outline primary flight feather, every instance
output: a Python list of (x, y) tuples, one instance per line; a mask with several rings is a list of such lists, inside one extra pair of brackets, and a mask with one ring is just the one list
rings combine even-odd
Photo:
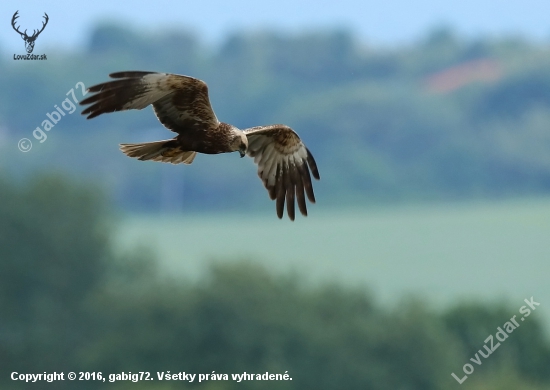
[(120, 148), (127, 156), (145, 160), (191, 164), (197, 153), (214, 154), (239, 151), (241, 157), (250, 156), (258, 166), (258, 173), (272, 200), (276, 200), (277, 217), (282, 218), (286, 201), (288, 217), (293, 221), (295, 217), (295, 200), (302, 215), (307, 216), (306, 195), (311, 203), (315, 203), (311, 174), (316, 179), (320, 178), (314, 158), (296, 133), (288, 126), (279, 124), (266, 126), (260, 126), (242, 130), (223, 122), (219, 122), (211, 106), (206, 83), (198, 79), (182, 75), (137, 71), (116, 72), (108, 75), (115, 80), (92, 86), (88, 90), (92, 95), (79, 103), (83, 105), (90, 105), (81, 112), (90, 119), (105, 113), (134, 109), (143, 109), (151, 104), (159, 121), (167, 128), (178, 134), (172, 139), (153, 142), (133, 144), (121, 144)]

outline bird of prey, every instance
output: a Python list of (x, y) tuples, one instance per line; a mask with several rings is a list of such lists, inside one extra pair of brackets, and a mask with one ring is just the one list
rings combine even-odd
[(191, 164), (197, 153), (214, 154), (238, 151), (241, 157), (250, 156), (258, 166), (258, 173), (272, 200), (276, 200), (277, 217), (282, 218), (286, 199), (288, 217), (293, 221), (295, 217), (295, 198), (302, 215), (307, 216), (305, 194), (311, 203), (316, 203), (310, 173), (316, 180), (320, 179), (315, 160), (296, 132), (286, 125), (279, 124), (254, 127), (243, 130), (223, 122), (219, 122), (211, 106), (206, 83), (193, 77), (173, 74), (141, 71), (126, 71), (109, 74), (113, 80), (90, 87), (88, 91), (93, 94), (79, 103), (83, 105), (90, 105), (81, 112), (90, 119), (105, 113), (134, 109), (143, 109), (151, 104), (159, 121), (167, 128), (178, 134), (172, 139), (153, 142), (130, 144), (121, 144), (120, 148), (127, 156), (139, 159), (173, 163)]

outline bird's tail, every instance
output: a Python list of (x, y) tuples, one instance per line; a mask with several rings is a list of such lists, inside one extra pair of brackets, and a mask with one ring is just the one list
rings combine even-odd
[(154, 142), (131, 144), (121, 144), (119, 149), (129, 157), (137, 158), (143, 161), (148, 160), (164, 162), (168, 162), (173, 164), (177, 164), (181, 163), (188, 164), (192, 163), (197, 153), (193, 151), (188, 151), (182, 150), (178, 143), (174, 140), (163, 140)]

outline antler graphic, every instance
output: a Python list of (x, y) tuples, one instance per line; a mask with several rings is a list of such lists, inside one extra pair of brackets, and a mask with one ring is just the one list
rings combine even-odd
[(47, 13), (44, 14), (46, 15), (42, 17), (45, 19), (45, 22), (43, 22), (43, 25), (41, 29), (37, 31), (35, 29), (35, 31), (32, 36), (31, 39), (36, 39), (37, 36), (43, 31), (49, 20)]
[(17, 10), (12, 18), (12, 22), (11, 22), (13, 29), (21, 35), (25, 42), (26, 49), (28, 53), (32, 53), (34, 46), (35, 41), (39, 34), (43, 31), (49, 20), (47, 13), (45, 13), (43, 25), (41, 29), (37, 30), (33, 30), (33, 34), (29, 37), (26, 32), (26, 31), (22, 33), (16, 25), (16, 20), (19, 16)]
[(25, 29), (25, 33), (20, 32), (18, 28), (15, 24), (17, 18), (19, 18), (18, 11), (16, 11), (12, 18), (11, 24), (14, 30), (20, 34), (23, 38), (27, 37), (28, 38), (26, 34), (26, 30)]

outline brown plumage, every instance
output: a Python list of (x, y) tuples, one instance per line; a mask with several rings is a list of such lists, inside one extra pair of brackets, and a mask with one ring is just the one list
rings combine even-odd
[(227, 123), (219, 122), (210, 104), (207, 85), (203, 81), (187, 76), (163, 73), (136, 71), (128, 71), (109, 74), (115, 80), (92, 86), (88, 90), (92, 95), (79, 103), (88, 106), (82, 113), (90, 119), (105, 113), (133, 109), (142, 109), (151, 104), (159, 121), (167, 128), (178, 134), (173, 139), (139, 144), (123, 144), (119, 146), (127, 156), (145, 160), (191, 164), (197, 153), (214, 154), (239, 151), (242, 157), (246, 154), (253, 158), (258, 167), (258, 173), (272, 200), (276, 200), (277, 217), (282, 218), (286, 200), (288, 216), (293, 221), (295, 216), (295, 198), (302, 215), (307, 216), (305, 194), (313, 204), (315, 201), (310, 172), (316, 180), (320, 178), (314, 158), (295, 132), (290, 127), (283, 125), (262, 126), (241, 130)]

